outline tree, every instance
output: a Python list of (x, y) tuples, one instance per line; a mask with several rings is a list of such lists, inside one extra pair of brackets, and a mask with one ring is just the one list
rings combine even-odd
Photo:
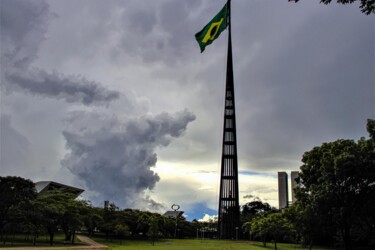
[(163, 217), (162, 224), (163, 227), (162, 228), (163, 236), (167, 238), (173, 238), (176, 228), (176, 219), (172, 217)]
[(122, 239), (123, 237), (127, 237), (131, 235), (130, 234), (129, 227), (125, 224), (120, 223), (116, 224), (114, 231), (116, 234), (120, 239), (120, 244), (122, 244)]
[(140, 213), (137, 222), (137, 231), (141, 233), (143, 234), (141, 235), (146, 235), (148, 231), (151, 219), (153, 219), (150, 217), (154, 217), (149, 213)]
[(254, 200), (256, 201), (249, 202), (242, 206), (241, 216), (242, 228), (243, 233), (249, 235), (249, 239), (251, 239), (251, 235), (252, 231), (250, 230), (251, 226), (251, 221), (258, 216), (259, 216), (264, 213), (271, 211), (276, 211), (276, 209), (272, 207), (267, 203), (263, 203), (263, 202), (259, 200)]
[(274, 242), (274, 249), (277, 250), (277, 242), (279, 242), (287, 236), (289, 236), (295, 232), (291, 224), (284, 215), (280, 212), (274, 213), (276, 212), (267, 212), (269, 213), (264, 213), (254, 218), (250, 223), (250, 229), (255, 236), (259, 237), (262, 242), (264, 247), (265, 247), (268, 238), (272, 238)]
[(6, 224), (12, 220), (9, 216), (11, 211), (15, 212), (17, 209), (20, 214), (27, 210), (31, 200), (35, 199), (37, 194), (36, 192), (34, 183), (29, 180), (19, 177), (10, 177), (12, 176), (4, 177), (0, 177), (0, 222), (1, 238), (3, 238), (5, 232), (4, 231)]
[(368, 120), (367, 128), (370, 135), (370, 139), (361, 138), (359, 141), (349, 140), (339, 140), (327, 143), (323, 143), (320, 147), (316, 147), (303, 155), (302, 162), (301, 171), (298, 182), (301, 184), (296, 191), (296, 196), (299, 201), (304, 214), (309, 221), (315, 220), (323, 230), (331, 232), (332, 236), (341, 239), (346, 249), (351, 249), (353, 240), (362, 245), (374, 246), (375, 228), (374, 212), (375, 210), (375, 147), (374, 134), (375, 121)]
[(283, 215), (282, 213), (273, 213), (271, 214), (270, 214), (266, 217), (268, 229), (269, 234), (270, 234), (274, 241), (274, 249), (277, 250), (277, 242), (280, 242), (283, 238), (284, 237), (293, 233), (293, 227)]
[(65, 240), (67, 241), (71, 241), (72, 244), (74, 244), (75, 235), (77, 230), (82, 226), (84, 225), (83, 218), (84, 220), (84, 215), (88, 214), (90, 210), (88, 205), (86, 201), (79, 200), (75, 200), (73, 195), (69, 195), (66, 200), (64, 204), (64, 212), (62, 215), (60, 223), (63, 230), (65, 234)]
[(66, 199), (64, 193), (55, 191), (53, 192), (49, 192), (45, 194), (38, 196), (34, 202), (33, 207), (36, 213), (40, 213), (43, 215), (42, 219), (42, 223), (44, 227), (50, 238), (49, 242), (51, 246), (53, 245), (55, 232), (57, 232), (61, 219), (65, 211), (64, 203)]
[(26, 212), (25, 215), (25, 219), (27, 222), (29, 226), (29, 231), (32, 235), (32, 242), (35, 247), (36, 244), (36, 240), (37, 238), (40, 234), (45, 232), (44, 227), (45, 216), (37, 204), (39, 203), (35, 200), (32, 200), (29, 208)]
[(50, 245), (53, 245), (54, 240), (54, 236), (60, 226), (65, 234), (65, 240), (71, 240), (72, 244), (74, 243), (74, 238), (76, 230), (80, 228), (83, 224), (83, 216), (87, 210), (88, 206), (86, 202), (82, 201), (75, 200), (75, 195), (65, 192), (57, 190), (54, 190), (38, 196), (36, 200), (33, 203), (33, 208), (36, 214), (42, 214), (42, 223), (44, 227), (50, 238)]
[(147, 234), (150, 239), (151, 239), (152, 243), (153, 247), (155, 243), (155, 242), (158, 238), (159, 232), (158, 222), (158, 218), (154, 216), (150, 216), (149, 219), (149, 226)]
[[(196, 228), (192, 222), (186, 221), (186, 219), (182, 216), (181, 216), (176, 220), (178, 221), (177, 234), (176, 236), (177, 238), (194, 237), (196, 236)], [(208, 232), (210, 232), (208, 235), (215, 233), (216, 233), (217, 225), (217, 221), (210, 219), (208, 223), (206, 224), (207, 226)]]
[(263, 244), (264, 247), (266, 247), (267, 239), (269, 235), (268, 226), (268, 221), (266, 218), (266, 214), (263, 214), (253, 219), (250, 223), (250, 230), (254, 238), (258, 238)]
[(121, 216), (123, 221), (127, 226), (128, 224), (129, 229), (134, 237), (136, 235), (140, 232), (138, 228), (138, 223), (139, 217), (144, 213), (140, 211), (135, 209), (126, 209), (122, 211), (121, 212)]
[(301, 242), (303, 246), (307, 246), (312, 250), (313, 243), (324, 244), (331, 243), (333, 238), (332, 237), (330, 229), (332, 223), (327, 216), (323, 216), (318, 217), (313, 207), (310, 206), (302, 207), (300, 201), (296, 201), (293, 205), (284, 209), (283, 212), (284, 215), (293, 226), (293, 228), (297, 229), (294, 236), (293, 242)]
[(100, 224), (103, 224), (102, 209), (103, 208), (97, 208), (90, 206), (89, 204), (86, 215), (85, 213), (83, 217), (83, 222), (90, 236), (94, 236), (94, 229), (98, 227), (99, 227)]
[(255, 201), (249, 202), (242, 206), (241, 219), (242, 223), (248, 222), (250, 221), (255, 217), (265, 212), (271, 211), (276, 209), (272, 207), (267, 203), (263, 203), (262, 201), (258, 200)]
[(375, 139), (375, 120), (368, 119), (367, 124), (367, 130), (369, 134), (369, 135), (373, 142)]
[[(360, 5), (361, 11), (367, 15), (372, 14), (370, 13), (375, 13), (375, 0), (337, 0), (337, 3), (346, 4), (350, 4), (354, 2), (360, 2)], [(321, 3), (327, 4), (331, 3), (332, 0), (320, 0)], [(297, 2), (300, 0), (293, 0), (295, 2)], [(293, 1), (291, 0), (289, 0), (289, 1)]]
[(117, 207), (114, 203), (110, 203), (108, 208), (105, 208), (103, 212), (103, 222), (99, 227), (101, 231), (105, 232), (106, 236), (106, 240), (110, 240), (108, 239), (110, 238), (112, 242), (112, 237), (114, 233), (115, 227), (118, 221), (119, 212), (119, 207)]

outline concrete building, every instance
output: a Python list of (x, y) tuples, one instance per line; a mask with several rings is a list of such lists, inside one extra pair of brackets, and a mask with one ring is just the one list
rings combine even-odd
[(59, 183), (51, 181), (40, 181), (35, 183), (35, 187), (38, 194), (43, 194), (48, 192), (49, 191), (57, 190), (73, 194), (77, 197), (83, 192), (84, 192), (84, 190), (79, 188), (74, 187)]
[(295, 192), (294, 190), (298, 185), (295, 179), (298, 177), (299, 171), (292, 171), (291, 174), (291, 188), (292, 204), (295, 203), (296, 200), (295, 196)]
[(279, 205), (279, 209), (284, 209), (282, 208), (288, 207), (288, 176), (286, 172), (278, 172), (278, 189)]

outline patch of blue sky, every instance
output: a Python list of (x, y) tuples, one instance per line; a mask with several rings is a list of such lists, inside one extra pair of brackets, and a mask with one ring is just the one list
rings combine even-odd
[(185, 212), (186, 220), (191, 221), (195, 219), (200, 220), (198, 219), (202, 219), (206, 214), (213, 216), (211, 215), (217, 215), (218, 213), (218, 211), (213, 209), (208, 208), (206, 204), (204, 203), (196, 203), (198, 204), (194, 204), (190, 211), (183, 211)]
[(241, 175), (257, 176), (273, 177), (276, 177), (276, 172), (274, 173), (257, 172), (253, 171), (239, 171), (238, 173)]

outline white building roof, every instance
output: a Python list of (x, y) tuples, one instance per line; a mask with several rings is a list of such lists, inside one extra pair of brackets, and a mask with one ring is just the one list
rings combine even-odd
[(58, 190), (71, 193), (77, 196), (75, 197), (77, 197), (85, 190), (78, 188), (74, 187), (59, 183), (51, 181), (40, 181), (35, 183), (35, 187), (36, 189), (38, 194), (42, 194), (46, 192), (54, 190)]

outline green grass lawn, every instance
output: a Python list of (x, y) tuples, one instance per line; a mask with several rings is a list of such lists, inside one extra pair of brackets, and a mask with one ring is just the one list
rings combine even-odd
[[(107, 241), (102, 237), (93, 237), (92, 239), (100, 243), (109, 247), (109, 249), (120, 250), (164, 250), (168, 249), (187, 250), (259, 250), (274, 249), (273, 243), (267, 243), (267, 247), (263, 247), (262, 243), (258, 242), (240, 241), (211, 240), (209, 239), (202, 240), (192, 239), (165, 239), (156, 241), (154, 246), (152, 246), (151, 241), (143, 240), (123, 240), (120, 242), (119, 240)], [(31, 240), (25, 240), (25, 236), (21, 235), (16, 235), (13, 245), (8, 241), (4, 244), (0, 242), (0, 249), (4, 247), (18, 247), (27, 246), (32, 247), (32, 243)], [(278, 250), (305, 250), (300, 245), (278, 243)], [(54, 247), (68, 247), (72, 245), (64, 243), (64, 234), (56, 234), (54, 242)], [(49, 238), (45, 236), (42, 236), (37, 239), (36, 247), (49, 247)], [(76, 243), (74, 246), (84, 245), (77, 239), (75, 241)], [(328, 248), (322, 248), (314, 247), (313, 250), (328, 250)]]
[[(164, 250), (168, 249), (187, 250), (257, 250), (274, 249), (273, 243), (268, 243), (266, 248), (261, 243), (257, 242), (241, 241), (233, 241), (211, 240), (184, 239), (179, 239), (175, 240), (173, 239), (156, 241), (153, 247), (150, 241), (123, 240), (121, 245), (119, 240), (111, 242), (98, 238), (93, 238), (98, 242), (109, 247), (110, 249), (119, 250), (123, 249), (126, 250)], [(301, 250), (307, 248), (302, 248), (301, 246), (292, 244), (283, 244), (279, 243), (281, 244), (277, 244), (278, 250), (293, 250), (297, 249)], [(322, 248), (314, 248), (314, 250), (326, 250), (328, 249)]]

